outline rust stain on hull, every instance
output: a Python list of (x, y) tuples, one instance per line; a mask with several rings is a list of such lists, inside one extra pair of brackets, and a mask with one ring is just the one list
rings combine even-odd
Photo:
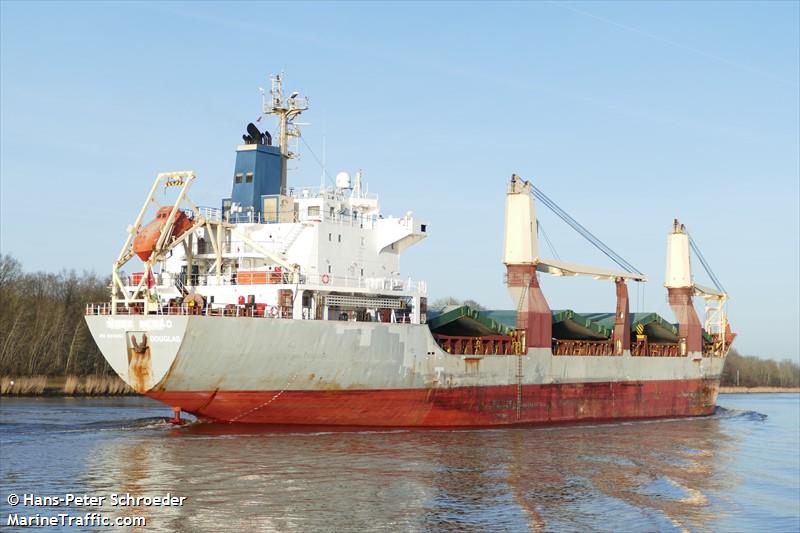
[(140, 393), (144, 393), (147, 389), (147, 384), (150, 379), (152, 372), (151, 350), (148, 344), (148, 338), (146, 333), (142, 333), (138, 341), (135, 333), (129, 333), (128, 358), (128, 380), (134, 390)]

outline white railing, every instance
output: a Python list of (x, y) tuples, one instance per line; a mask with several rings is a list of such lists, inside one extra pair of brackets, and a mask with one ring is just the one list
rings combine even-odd
[(402, 292), (417, 292), (421, 295), (426, 295), (427, 291), (427, 286), (424, 281), (414, 280), (410, 277), (405, 279), (395, 278), (374, 278), (356, 277), (336, 276), (322, 273), (324, 274), (311, 274), (301, 275), (301, 284), (308, 285), (316, 285), (329, 286), (333, 288), (357, 288), (377, 292), (395, 291)]
[[(159, 315), (194, 315), (240, 317), (265, 318), (292, 318), (291, 311), (274, 306), (253, 306), (232, 304), (222, 305), (211, 305), (199, 308), (184, 305), (161, 306), (149, 312), (146, 316)], [(127, 306), (122, 303), (117, 305), (116, 313), (112, 313), (112, 303), (91, 303), (86, 306), (85, 314), (89, 316), (122, 315), (143, 315), (142, 308), (136, 304)]]
[[(288, 196), (298, 199), (306, 199), (324, 197), (331, 200), (345, 200), (353, 198), (348, 194), (337, 194), (335, 189), (327, 186), (324, 190), (319, 187), (301, 187), (297, 188), (293, 187), (289, 187)], [(370, 193), (362, 192), (356, 199), (363, 199), (378, 200), (378, 195), (374, 193)]]
[(112, 305), (108, 302), (104, 303), (90, 303), (86, 305), (85, 315), (112, 315)]
[(323, 221), (341, 225), (358, 226), (361, 228), (372, 229), (379, 216), (373, 215), (369, 215), (365, 216), (361, 214), (354, 216), (347, 214), (335, 213), (331, 216), (330, 212), (325, 213), (321, 213), (311, 215), (306, 212), (301, 211), (299, 214), (299, 222), (321, 222)]
[(211, 207), (201, 206), (197, 208), (200, 214), (200, 215), (209, 221), (216, 222), (221, 221), (222, 215), (221, 209)]
[[(242, 224), (246, 223), (267, 224), (309, 222), (328, 222), (341, 225), (358, 226), (362, 228), (371, 229), (379, 217), (377, 215), (349, 214), (322, 212), (315, 214), (309, 214), (306, 208), (299, 212), (276, 216), (272, 215), (270, 219), (265, 218), (261, 213), (247, 212), (227, 212), (225, 221), (234, 224)], [(204, 208), (210, 210), (209, 214), (217, 218), (205, 217), (209, 220), (215, 221), (222, 220), (221, 211), (210, 208)]]
[[(329, 274), (300, 274), (299, 283), (295, 282), (290, 272), (265, 272), (267, 283), (255, 283), (255, 285), (273, 284), (329, 286), (333, 289), (342, 288), (361, 289), (374, 292), (416, 292), (423, 296), (427, 295), (427, 285), (425, 281), (411, 278), (376, 278), (337, 276)], [(213, 286), (225, 286), (242, 285), (235, 276), (228, 274), (221, 275), (218, 280), (216, 274), (187, 275), (183, 284), (188, 287)], [(181, 276), (161, 273), (154, 276), (156, 287), (177, 286)], [(136, 286), (130, 276), (127, 281), (129, 291), (133, 290)], [(243, 285), (254, 285), (250, 282)]]

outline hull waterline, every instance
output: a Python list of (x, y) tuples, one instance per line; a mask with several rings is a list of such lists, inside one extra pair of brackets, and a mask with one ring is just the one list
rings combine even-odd
[(195, 392), (150, 392), (146, 395), (171, 406), (177, 406), (205, 421), (214, 422), (290, 425), (370, 427), (484, 427), (514, 425), (546, 425), (578, 422), (710, 415), (714, 412), (719, 383), (714, 380), (618, 382), (522, 386), (520, 410), (516, 408), (518, 390), (517, 386), (467, 387), (446, 390), (426, 389), (315, 391), (217, 391)]

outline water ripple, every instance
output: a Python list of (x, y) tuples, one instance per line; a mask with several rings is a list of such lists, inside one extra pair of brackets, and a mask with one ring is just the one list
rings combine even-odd
[[(144, 509), (150, 531), (217, 531), (221, 527), (246, 531), (653, 531), (758, 530), (765, 519), (777, 530), (797, 530), (800, 469), (797, 432), (798, 400), (771, 401), (764, 397), (725, 402), (712, 417), (536, 428), (446, 431), (378, 430), (347, 432), (302, 428), (268, 428), (243, 425), (190, 424), (179, 427), (167, 423), (165, 409), (144, 400), (119, 403), (94, 400), (63, 402), (4, 401), (0, 409), (0, 473), (5, 491), (49, 493), (69, 491), (92, 494), (125, 493), (156, 496), (168, 492), (188, 498), (185, 507)], [(104, 508), (106, 513), (130, 513), (126, 510)]]

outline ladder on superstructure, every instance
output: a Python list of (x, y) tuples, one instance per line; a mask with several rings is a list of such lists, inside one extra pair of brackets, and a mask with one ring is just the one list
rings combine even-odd
[(300, 235), (303, 231), (305, 227), (303, 223), (298, 223), (298, 225), (288, 234), (284, 245), (281, 250), (282, 255), (287, 255), (289, 250)]

